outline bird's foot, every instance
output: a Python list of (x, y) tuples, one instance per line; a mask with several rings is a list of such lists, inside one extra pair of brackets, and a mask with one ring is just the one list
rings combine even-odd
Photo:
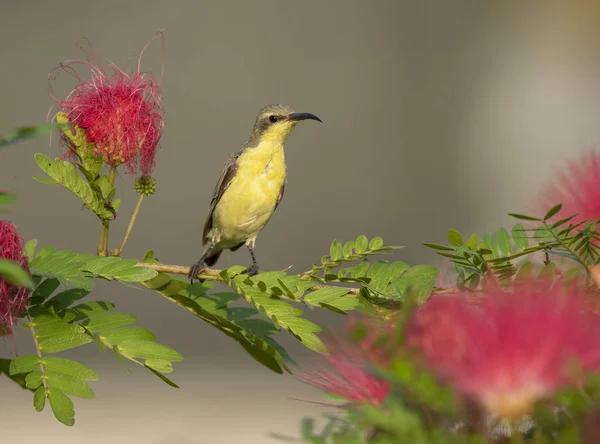
[(240, 274), (247, 274), (249, 278), (250, 277), (257, 275), (259, 271), (259, 268), (257, 264), (253, 264), (253, 265), (240, 272)]
[[(193, 284), (194, 279), (197, 279), (198, 274), (205, 270), (206, 268), (203, 263), (197, 262), (199, 263), (196, 263), (190, 267), (190, 271), (188, 275), (189, 280), (190, 278), (190, 283)], [(197, 280), (200, 281), (200, 279)]]

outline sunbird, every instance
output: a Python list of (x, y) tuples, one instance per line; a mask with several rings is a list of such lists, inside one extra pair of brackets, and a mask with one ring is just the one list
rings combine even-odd
[(259, 270), (254, 251), (254, 247), (257, 236), (269, 221), (282, 199), (284, 193), (286, 178), (286, 167), (284, 155), (284, 143), (299, 121), (309, 119), (323, 122), (316, 115), (309, 113), (297, 113), (287, 105), (269, 105), (259, 110), (250, 138), (242, 149), (230, 157), (224, 166), (213, 193), (203, 230), (202, 245), (209, 244), (201, 257), (190, 269), (188, 277), (193, 282), (200, 272), (216, 263), (224, 250), (236, 251), (245, 244), (249, 251), (253, 264), (240, 273), (255, 276)]

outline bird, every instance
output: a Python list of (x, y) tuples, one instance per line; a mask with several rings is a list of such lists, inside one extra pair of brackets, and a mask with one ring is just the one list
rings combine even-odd
[(321, 119), (314, 114), (295, 111), (287, 105), (278, 104), (266, 106), (259, 110), (250, 136), (243, 148), (231, 156), (226, 162), (215, 187), (203, 229), (202, 245), (209, 244), (199, 260), (191, 266), (188, 276), (191, 283), (203, 270), (216, 264), (222, 252), (227, 249), (236, 251), (246, 244), (253, 264), (240, 273), (251, 277), (258, 274), (259, 268), (254, 251), (256, 238), (271, 218), (283, 198), (286, 180), (286, 167), (284, 155), (284, 143), (297, 124), (303, 120), (314, 120), (322, 123)]

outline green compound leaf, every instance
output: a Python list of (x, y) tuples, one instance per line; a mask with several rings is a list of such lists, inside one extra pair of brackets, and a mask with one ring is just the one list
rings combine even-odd
[[(261, 315), (265, 316), (272, 320), (274, 324), (288, 331), (298, 339), (307, 347), (320, 353), (328, 353), (327, 349), (315, 333), (320, 332), (322, 328), (307, 320), (300, 317), (304, 312), (300, 309), (295, 307), (289, 303), (273, 297), (263, 289), (261, 290), (260, 280), (261, 276), (260, 274), (253, 278), (238, 274), (242, 267), (233, 267), (223, 271), (221, 275), (227, 284), (257, 309)], [(263, 282), (262, 287), (266, 289), (267, 285)]]
[(138, 266), (138, 261), (130, 259), (125, 260), (117, 257), (99, 257), (88, 254), (77, 254), (67, 250), (57, 251), (53, 248), (46, 247), (41, 249), (30, 264), (33, 275), (55, 278), (62, 284), (90, 291), (93, 287), (93, 278), (100, 278), (125, 282), (143, 282), (157, 276), (158, 272), (147, 267)]
[(72, 163), (57, 158), (53, 161), (47, 156), (38, 152), (34, 157), (38, 165), (48, 176), (59, 184), (73, 193), (91, 210), (101, 219), (108, 219), (113, 215), (112, 212), (105, 208), (104, 202), (101, 195), (95, 190), (91, 186), (77, 171)]
[[(208, 284), (196, 284), (191, 286), (184, 280), (171, 278), (167, 273), (160, 273), (157, 277), (142, 284), (185, 309), (189, 311), (236, 341), (258, 362), (275, 372), (281, 374), (285, 370), (290, 372), (286, 360), (291, 361), (282, 347), (268, 335), (263, 335), (264, 331), (248, 331), (245, 326), (240, 326), (231, 309), (227, 307), (228, 303), (239, 298), (239, 295), (232, 293), (219, 293), (207, 294)], [(151, 251), (143, 260), (153, 262)], [(173, 384), (172, 381), (163, 379), (167, 384)], [(160, 373), (148, 367), (160, 377)]]

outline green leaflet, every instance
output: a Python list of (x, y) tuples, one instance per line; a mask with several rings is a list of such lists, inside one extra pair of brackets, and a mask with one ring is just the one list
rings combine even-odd
[(0, 259), (0, 277), (4, 280), (13, 285), (19, 286), (23, 286), (29, 288), (33, 288), (33, 282), (28, 274), (20, 265), (13, 261), (6, 259)]
[(5, 191), (0, 191), (0, 208), (6, 206), (10, 205), (16, 201), (16, 194), (4, 192)]
[(78, 173), (72, 163), (57, 158), (53, 161), (47, 156), (38, 152), (34, 157), (39, 167), (53, 180), (76, 195), (81, 201), (101, 219), (105, 219), (109, 218), (113, 215), (111, 211), (105, 208), (104, 202), (100, 193), (92, 188), (90, 184)]
[(100, 336), (102, 342), (112, 345), (117, 345), (126, 341), (135, 339), (139, 340), (152, 341), (156, 339), (155, 335), (150, 331), (140, 327), (123, 327), (125, 328), (120, 328), (101, 333)]
[(93, 391), (88, 384), (81, 379), (64, 373), (47, 370), (45, 373), (46, 382), (51, 389), (58, 389), (65, 394), (86, 399), (93, 399), (95, 396)]
[(112, 303), (101, 301), (93, 301), (84, 303), (83, 303), (70, 308), (76, 313), (76, 317), (73, 321), (78, 321), (82, 320), (86, 318), (90, 318), (98, 314), (110, 311), (115, 307)]
[(448, 242), (452, 245), (458, 246), (462, 246), (463, 244), (463, 239), (461, 234), (457, 231), (453, 229), (449, 229), (451, 230), (448, 230), (447, 235)]
[(521, 223), (518, 223), (513, 226), (512, 231), (512, 238), (516, 245), (519, 249), (523, 250), (529, 247), (529, 242), (528, 238), (527, 233), (524, 227)]
[(42, 386), (37, 388), (34, 393), (34, 400), (33, 398), (34, 407), (37, 412), (41, 412), (45, 406), (46, 395), (46, 391), (44, 387)]
[(41, 136), (50, 133), (58, 125), (52, 124), (40, 124), (38, 125), (21, 127), (16, 129), (10, 134), (7, 136), (0, 136), (0, 147), (15, 143), (32, 138), (40, 137)]
[(124, 356), (131, 358), (139, 358), (147, 360), (161, 360), (175, 362), (183, 360), (183, 356), (181, 354), (169, 347), (155, 342), (141, 339), (131, 339), (121, 343), (117, 346), (120, 353)]
[(343, 312), (354, 309), (360, 305), (360, 302), (357, 296), (348, 295), (348, 290), (343, 288), (324, 288), (310, 293), (303, 298), (303, 301), (312, 305), (320, 305), (326, 308), (333, 307)]
[(43, 376), (42, 372), (38, 370), (35, 370), (27, 374), (25, 380), (27, 388), (32, 389), (36, 389), (42, 385), (42, 382)]
[(172, 365), (170, 361), (162, 359), (153, 358), (151, 359), (146, 359), (145, 366), (149, 367), (153, 369), (162, 373), (169, 373), (173, 371)]
[(10, 379), (16, 384), (23, 389), (29, 390), (26, 385), (25, 379), (26, 373), (12, 373), (11, 368), (12, 360), (4, 358), (0, 358), (0, 374), (3, 374)]
[(37, 331), (39, 349), (45, 353), (55, 353), (77, 347), (88, 343), (92, 341), (92, 337), (86, 333), (84, 329), (79, 325), (59, 323), (38, 328)]
[(137, 317), (124, 313), (105, 312), (107, 313), (101, 313), (89, 319), (82, 322), (82, 325), (89, 331), (93, 333), (100, 332), (132, 324), (137, 322)]
[(59, 389), (53, 387), (48, 390), (47, 395), (50, 405), (55, 416), (60, 422), (68, 426), (73, 426), (75, 421), (74, 419), (75, 415), (73, 403), (69, 397)]
[(335, 240), (332, 244), (330, 248), (330, 256), (331, 260), (336, 261), (342, 258), (343, 251), (343, 247), (340, 241)]
[(68, 359), (52, 356), (45, 356), (41, 361), (45, 368), (54, 372), (63, 374), (71, 377), (89, 381), (94, 381), (98, 380), (98, 376), (93, 370), (81, 363)]
[(399, 279), (393, 282), (398, 292), (403, 295), (406, 295), (408, 291), (412, 291), (418, 301), (422, 301), (431, 295), (439, 271), (436, 267), (426, 264), (422, 264), (406, 269), (406, 271)]
[(14, 375), (24, 373), (29, 373), (35, 370), (39, 367), (40, 363), (40, 357), (33, 355), (22, 355), (10, 361), (10, 375)]

